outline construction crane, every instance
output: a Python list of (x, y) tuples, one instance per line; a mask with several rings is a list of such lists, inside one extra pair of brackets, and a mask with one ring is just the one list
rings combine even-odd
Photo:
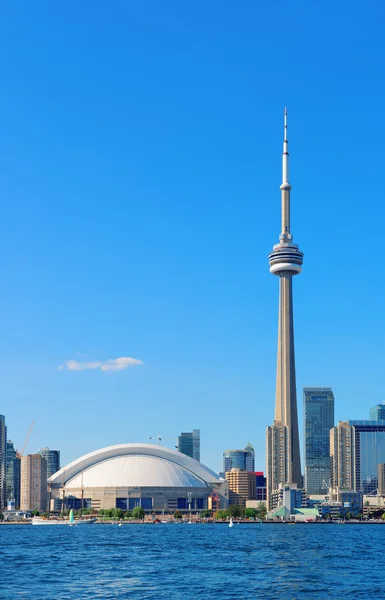
[(18, 458), (21, 458), (24, 454), (30, 435), (34, 426), (34, 420), (32, 420), (32, 421), (26, 436), (21, 452), (20, 453), (17, 449), (16, 452), (16, 454)]

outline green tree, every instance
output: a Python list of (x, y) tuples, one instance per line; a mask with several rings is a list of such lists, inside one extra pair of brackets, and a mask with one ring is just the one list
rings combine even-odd
[(136, 506), (132, 511), (132, 516), (136, 519), (140, 519), (140, 520), (144, 519), (145, 514), (145, 510), (140, 506)]
[(242, 516), (243, 511), (241, 507), (237, 505), (230, 505), (229, 510), (230, 517), (231, 516), (235, 518), (238, 518)]
[(254, 519), (257, 515), (257, 510), (254, 508), (246, 508), (245, 511), (245, 517), (249, 519), (252, 518)]
[(257, 517), (263, 520), (264, 519), (265, 519), (267, 511), (265, 504), (261, 503), (260, 503), (257, 508)]
[(1, 511), (0, 513), (0, 521), (3, 521), (4, 519), (4, 515)]
[(209, 510), (202, 510), (200, 514), (200, 518), (210, 518), (212, 516), (212, 512)]
[(215, 519), (218, 520), (222, 520), (226, 519), (229, 515), (229, 512), (226, 510), (218, 510), (215, 514)]
[(114, 517), (118, 519), (122, 519), (123, 515), (123, 510), (119, 508), (115, 508), (114, 511)]
[(381, 517), (384, 521), (385, 519), (385, 512), (384, 512)]
[(182, 519), (183, 516), (181, 512), (179, 511), (175, 511), (174, 515), (174, 519)]

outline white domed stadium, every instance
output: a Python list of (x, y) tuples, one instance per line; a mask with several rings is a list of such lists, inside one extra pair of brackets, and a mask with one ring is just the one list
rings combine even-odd
[(189, 510), (199, 511), (208, 507), (208, 498), (214, 493), (219, 497), (221, 509), (228, 506), (227, 482), (222, 480), (212, 471), (199, 462), (180, 452), (156, 445), (146, 444), (122, 444), (101, 449), (81, 457), (54, 474), (48, 481), (52, 507), (57, 507), (63, 500), (67, 508), (77, 508), (84, 507), (98, 509), (120, 508), (124, 510), (130, 510), (140, 505), (148, 512), (169, 512)]

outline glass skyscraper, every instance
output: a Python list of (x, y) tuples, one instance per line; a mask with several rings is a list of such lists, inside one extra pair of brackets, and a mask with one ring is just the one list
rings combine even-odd
[(5, 424), (5, 419), (4, 415), (0, 415), (0, 509), (5, 508), (6, 504), (6, 478), (7, 456), (7, 428)]
[(330, 431), (334, 425), (334, 396), (331, 388), (321, 388), (309, 387), (304, 389), (304, 465), (305, 489), (308, 494), (326, 494), (331, 476), (330, 447)]
[(6, 480), (6, 500), (7, 500), (13, 497), (15, 501), (15, 505), (18, 509), (20, 505), (20, 459), (17, 455), (13, 443), (10, 439), (7, 443), (7, 457)]
[[(333, 485), (343, 487), (349, 487), (355, 491), (359, 491), (365, 494), (375, 491), (378, 487), (378, 477), (379, 465), (385, 464), (385, 420), (378, 421), (354, 421), (340, 422), (331, 433), (331, 451), (333, 458)], [(339, 435), (343, 429), (347, 433), (343, 436)]]
[(380, 421), (385, 420), (385, 401), (384, 403), (376, 405), (370, 409), (370, 421)]
[(42, 457), (46, 459), (47, 463), (47, 478), (51, 477), (55, 473), (60, 470), (60, 451), (56, 450), (51, 450), (46, 447), (40, 450), (39, 453)]
[(233, 449), (224, 451), (223, 456), (223, 472), (225, 473), (229, 471), (233, 468), (239, 469), (251, 472), (254, 472), (255, 468), (255, 454), (254, 449), (249, 442), (245, 448), (246, 449)]
[(194, 428), (192, 432), (183, 432), (178, 436), (177, 443), (177, 447), (179, 451), (186, 455), (191, 457), (200, 462), (200, 430)]

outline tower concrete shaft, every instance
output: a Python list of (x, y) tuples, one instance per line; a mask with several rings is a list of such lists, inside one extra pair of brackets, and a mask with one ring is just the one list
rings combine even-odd
[[(267, 482), (268, 492), (277, 489), (280, 483), (295, 484), (302, 488), (298, 427), (294, 341), (293, 301), (292, 282), (293, 276), (301, 272), (303, 256), (297, 245), (293, 244), (292, 239), (290, 219), (290, 198), (291, 186), (289, 182), (289, 160), (287, 130), (287, 112), (285, 108), (284, 123), (284, 136), (282, 166), (281, 203), (281, 233), (279, 237), (279, 243), (273, 247), (273, 252), (269, 255), (270, 271), (280, 277), (278, 341), (275, 414), (274, 426), (268, 428), (267, 461), (267, 473), (271, 475), (271, 480)], [(279, 444), (279, 448), (274, 448), (275, 444)], [(283, 436), (282, 427), (286, 430)], [(279, 457), (279, 463), (275, 464)]]
[(294, 340), (293, 305), (292, 282), (292, 276), (291, 272), (285, 272), (280, 277), (279, 315), (276, 390), (275, 415), (275, 422), (279, 422), (288, 428), (287, 437), (287, 454), (286, 463), (287, 481), (282, 481), (278, 483), (297, 483), (298, 487), (302, 487), (298, 426), (295, 361)]

